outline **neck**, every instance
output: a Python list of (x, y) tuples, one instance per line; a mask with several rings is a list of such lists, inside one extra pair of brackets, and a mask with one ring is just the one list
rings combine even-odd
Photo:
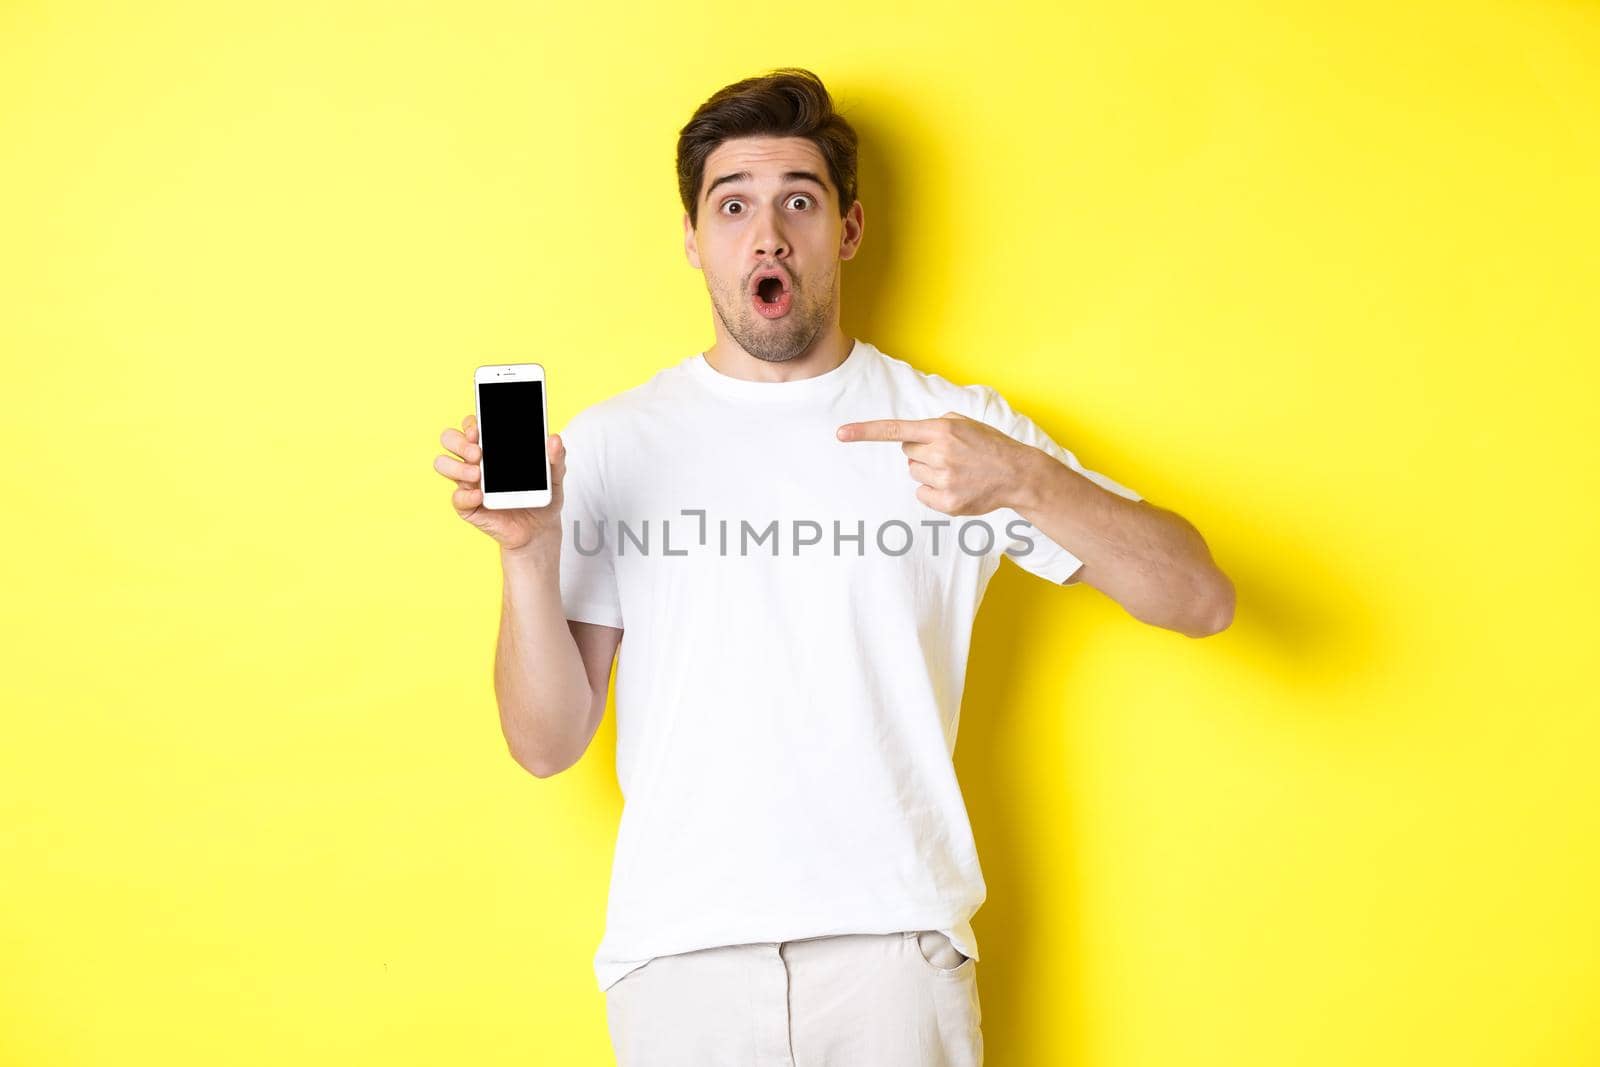
[(828, 372), (842, 364), (854, 346), (855, 339), (846, 334), (835, 321), (805, 350), (791, 359), (781, 362), (766, 361), (750, 355), (719, 327), (717, 343), (703, 353), (706, 361), (714, 370), (731, 377), (760, 382), (786, 382), (812, 377)]

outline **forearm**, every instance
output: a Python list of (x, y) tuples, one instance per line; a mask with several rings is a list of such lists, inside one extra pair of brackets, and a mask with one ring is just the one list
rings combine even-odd
[(1216, 565), (1200, 532), (1176, 513), (1102, 489), (1043, 450), (1028, 447), (1019, 475), (1015, 511), (1042, 533), (1083, 560), (1083, 572), (1093, 574), (1093, 584), (1141, 621), (1196, 637), (1217, 633), (1231, 622), (1234, 599), (1233, 584)]
[(582, 659), (562, 607), (559, 584), (559, 553), (545, 551), (526, 556), (502, 550), (503, 601), (494, 672), (494, 682), (502, 729), (510, 751), (520, 764), (539, 776), (554, 773), (577, 761), (589, 742), (589, 718), (593, 696)]

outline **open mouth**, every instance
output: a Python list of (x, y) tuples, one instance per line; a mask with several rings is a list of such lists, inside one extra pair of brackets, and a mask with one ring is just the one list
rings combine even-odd
[(757, 312), (766, 318), (772, 319), (784, 316), (790, 308), (792, 299), (790, 290), (784, 276), (776, 271), (769, 271), (756, 275), (751, 292), (752, 302)]

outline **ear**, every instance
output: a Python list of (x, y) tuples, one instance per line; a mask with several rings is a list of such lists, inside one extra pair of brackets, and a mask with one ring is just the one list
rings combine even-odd
[(864, 214), (862, 205), (859, 199), (853, 202), (850, 209), (843, 218), (843, 224), (839, 255), (840, 260), (847, 260), (853, 258), (859, 248), (864, 228)]
[(690, 265), (697, 269), (702, 269), (695, 237), (694, 228), (690, 221), (689, 214), (684, 212), (682, 218), (684, 230), (684, 245), (686, 256)]

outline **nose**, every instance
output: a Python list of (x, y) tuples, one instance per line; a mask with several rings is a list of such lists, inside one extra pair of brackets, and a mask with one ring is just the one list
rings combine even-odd
[(777, 212), (770, 211), (762, 214), (762, 225), (757, 229), (754, 252), (756, 256), (764, 258), (769, 256), (780, 258), (789, 255), (790, 247), (784, 237)]

